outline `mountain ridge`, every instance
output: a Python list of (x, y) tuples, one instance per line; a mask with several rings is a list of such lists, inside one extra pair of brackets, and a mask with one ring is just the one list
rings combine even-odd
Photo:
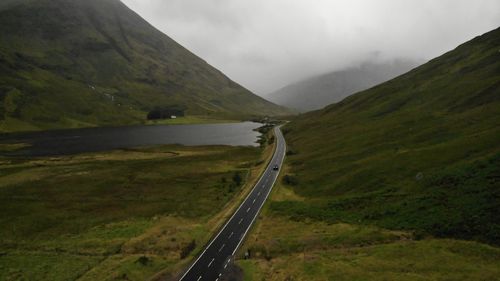
[(406, 59), (396, 59), (391, 61), (373, 62), (366, 62), (357, 66), (325, 73), (320, 75), (313, 76), (286, 86), (265, 96), (271, 101), (284, 106), (295, 109), (302, 112), (323, 108), (329, 104), (337, 102), (348, 96), (360, 91), (365, 90), (402, 74), (410, 70), (420, 64), (419, 62)]
[(2, 3), (0, 7), (0, 97), (2, 131), (74, 127), (135, 124), (145, 122), (147, 112), (158, 106), (182, 108), (190, 115), (206, 116), (210, 118), (226, 118), (243, 119), (255, 116), (288, 114), (288, 110), (273, 104), (247, 90), (155, 28), (118, 0), (97, 1), (67, 0), (15, 0)]

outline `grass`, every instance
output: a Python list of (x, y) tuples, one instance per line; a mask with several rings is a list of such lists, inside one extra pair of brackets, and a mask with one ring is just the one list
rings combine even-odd
[(108, 1), (73, 1), (61, 5), (52, 1), (17, 0), (15, 4), (0, 6), (0, 118), (0, 132), (138, 124), (145, 124), (148, 112), (157, 106), (183, 108), (189, 118), (182, 121), (190, 122), (198, 116), (205, 116), (209, 119), (242, 120), (257, 116), (289, 114), (287, 110), (271, 103), (251, 93), (150, 25), (118, 0)]
[(500, 257), (500, 249), (481, 243), (449, 239), (423, 238), (410, 231), (392, 230), (362, 223), (325, 222), (312, 219), (294, 220), (273, 210), (274, 203), (290, 200), (299, 203), (304, 199), (295, 194), (289, 187), (281, 182), (277, 184), (270, 197), (270, 202), (263, 208), (263, 212), (240, 251), (250, 251), (251, 259), (240, 259), (235, 263), (244, 270), (244, 281), (279, 280), (499, 280), (500, 268), (497, 261)]
[(0, 145), (0, 153), (4, 152), (11, 152), (25, 148), (31, 145), (24, 143), (3, 143), (1, 144)]
[(269, 260), (256, 258), (237, 262), (246, 272), (245, 280), (363, 280), (498, 280), (500, 269), (497, 263), (500, 252), (496, 249), (478, 243), (450, 240), (424, 240), (422, 241), (411, 241), (397, 242), (359, 247), (326, 247), (282, 254)]
[[(182, 269), (202, 247), (243, 197), (263, 168), (272, 148), (211, 146), (207, 147), (189, 147), (169, 145), (165, 146), (56, 157), (31, 159), (3, 158), (0, 168), (0, 225), (0, 280), (145, 280), (160, 271), (173, 274)], [(180, 254), (194, 240), (197, 247), (182, 259)], [(237, 186), (231, 179), (236, 172), (242, 175), (243, 182)]]

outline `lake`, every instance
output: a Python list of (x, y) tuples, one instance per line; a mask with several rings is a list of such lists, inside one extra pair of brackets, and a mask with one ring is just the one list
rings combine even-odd
[(166, 144), (179, 144), (191, 146), (210, 145), (256, 146), (260, 133), (253, 130), (263, 125), (255, 122), (242, 122), (240, 123), (213, 124), (175, 125), (147, 125), (116, 127), (106, 127), (60, 130), (6, 134), (0, 134), (0, 143), (26, 143), (31, 145), (14, 152), (2, 153), (4, 155), (31, 156), (52, 156), (112, 150), (117, 149)]

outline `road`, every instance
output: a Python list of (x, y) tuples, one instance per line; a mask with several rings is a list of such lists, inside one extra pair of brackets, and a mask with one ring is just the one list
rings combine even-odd
[(217, 281), (224, 273), (228, 266), (233, 260), (235, 254), (243, 240), (256, 218), (270, 193), (280, 171), (273, 168), (276, 165), (281, 168), (286, 151), (286, 144), (279, 127), (275, 127), (274, 130), (276, 138), (276, 148), (272, 160), (255, 186), (237, 210), (224, 226), (212, 240), (201, 254), (180, 279), (180, 281)]

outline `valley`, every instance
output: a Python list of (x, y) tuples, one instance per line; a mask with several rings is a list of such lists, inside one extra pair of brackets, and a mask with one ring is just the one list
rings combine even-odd
[(151, 278), (160, 271), (176, 274), (199, 251), (217, 228), (223, 223), (246, 194), (257, 178), (272, 150), (272, 145), (265, 148), (214, 146), (188, 147), (169, 145), (165, 146), (33, 159), (2, 158), (0, 166), (0, 208), (2, 213), (0, 239), (0, 280), (113, 280), (120, 278), (139, 280)]

